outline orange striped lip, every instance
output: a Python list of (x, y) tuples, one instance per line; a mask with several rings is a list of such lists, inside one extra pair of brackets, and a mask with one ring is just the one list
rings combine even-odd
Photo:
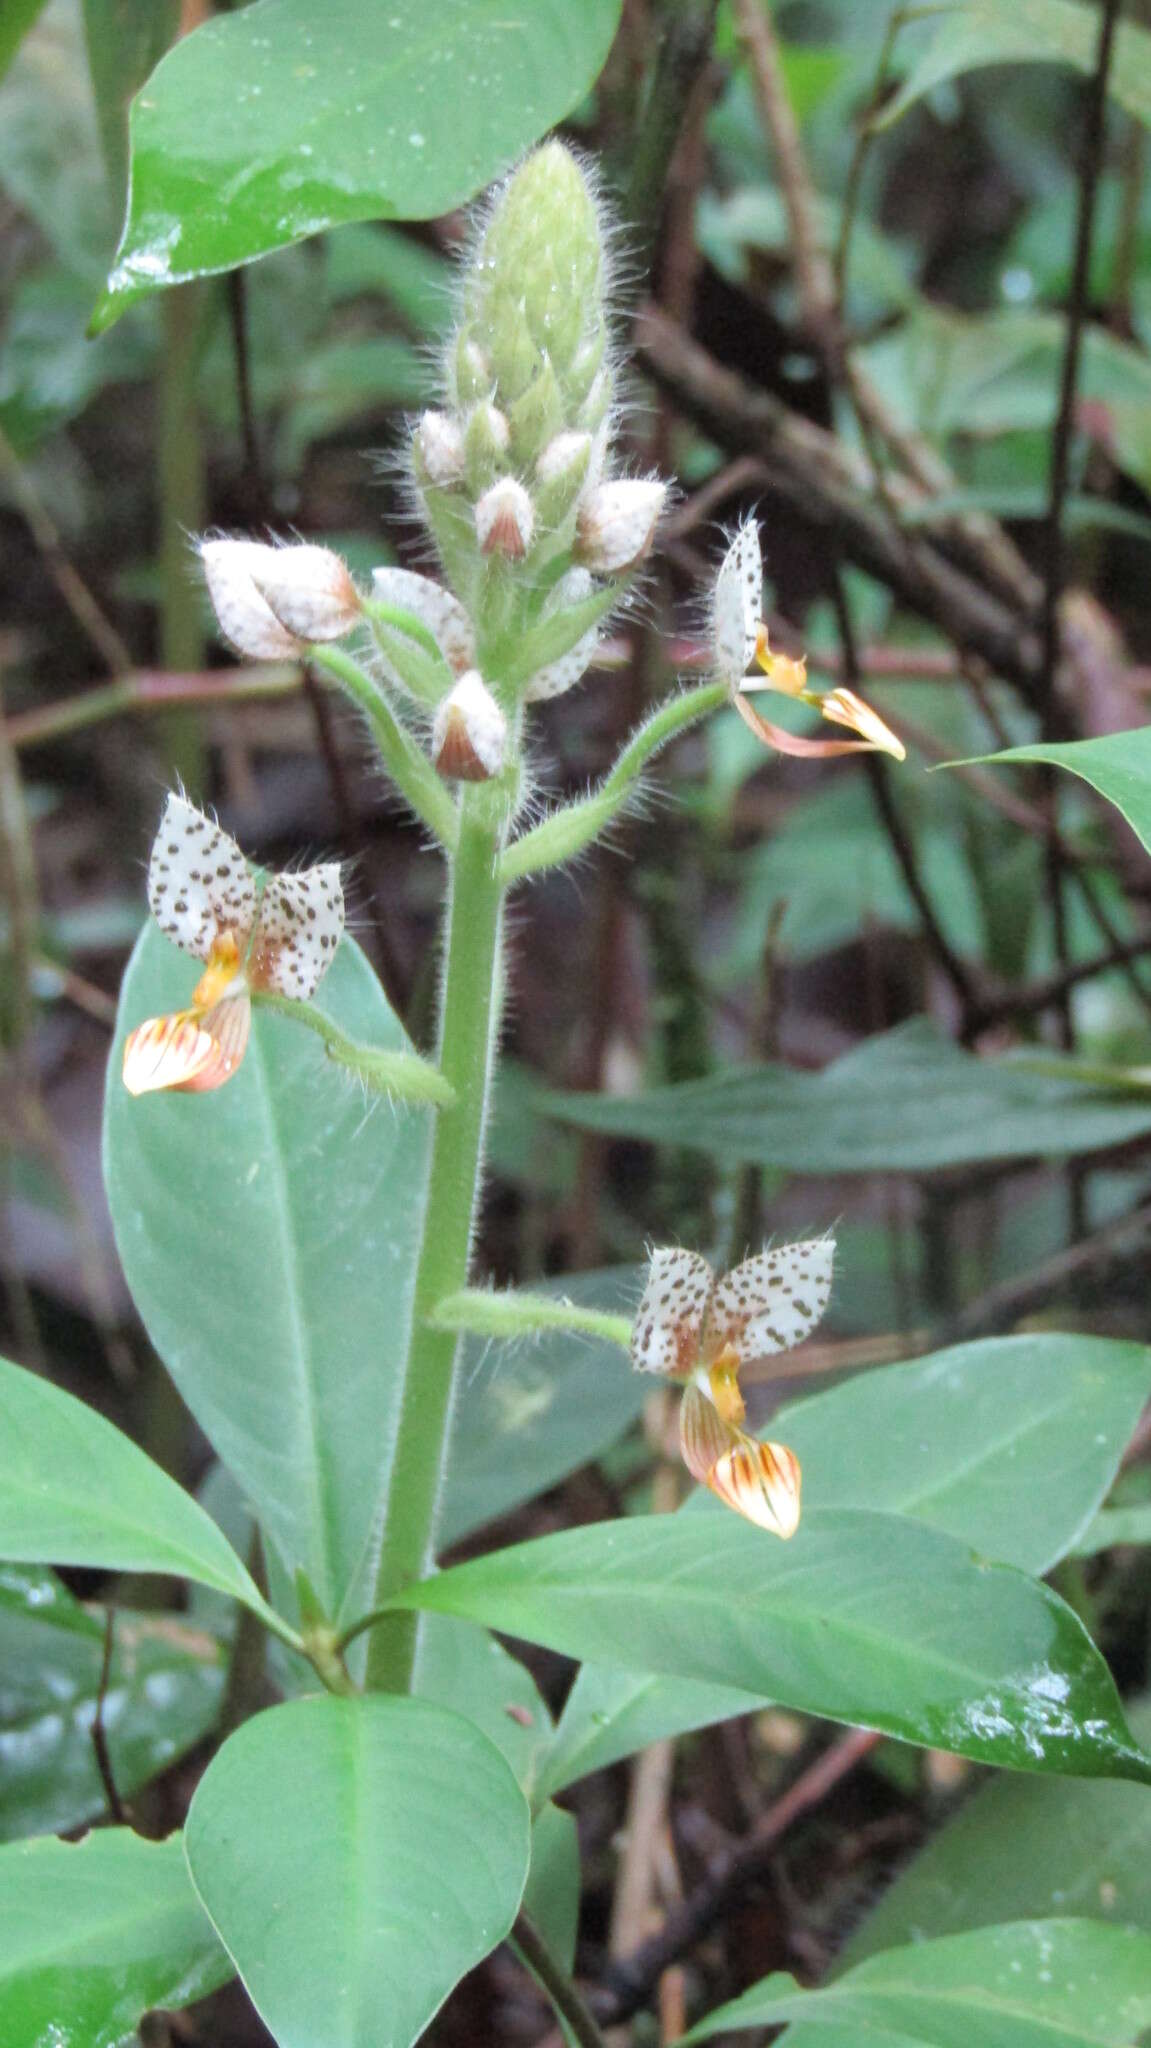
[(243, 1057), (250, 1029), (251, 1005), (246, 991), (203, 1009), (195, 1008), (147, 1020), (133, 1031), (125, 1043), (122, 1072), (125, 1087), (135, 1096), (159, 1091), (206, 1092), (222, 1086), (232, 1076)]
[(764, 1530), (786, 1540), (796, 1532), (800, 1518), (801, 1473), (798, 1458), (785, 1446), (759, 1441), (725, 1420), (709, 1395), (694, 1381), (685, 1391), (680, 1410), (681, 1450), (689, 1472), (730, 1508)]

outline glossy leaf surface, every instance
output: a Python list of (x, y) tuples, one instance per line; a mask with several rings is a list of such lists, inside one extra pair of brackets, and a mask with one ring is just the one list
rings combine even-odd
[(128, 302), (155, 288), (236, 265), (342, 221), (440, 216), (471, 198), (567, 113), (591, 86), (607, 54), (619, 17), (619, 0), (534, 0), (529, 10), (510, 10), (499, 0), (438, 0), (433, 22), (422, 0), (390, 0), (386, 12), (346, 0), (257, 0), (254, 5), (208, 22), (182, 41), (159, 66), (133, 103), (131, 126), (132, 177), (128, 219), (98, 318), (105, 324)]
[(156, 2006), (178, 2007), (202, 1997), (234, 1974), (189, 1881), (178, 1834), (156, 1843), (119, 1828), (94, 1831), (77, 1845), (50, 1838), (6, 1845), (0, 1851), (0, 2039), (16, 2048), (120, 2048), (144, 2012)]
[(685, 2046), (724, 2031), (806, 2018), (819, 2022), (811, 2031), (811, 2042), (834, 2040), (837, 2048), (865, 2040), (888, 2048), (1035, 2048), (1122, 2048), (1136, 2040), (1151, 2019), (1151, 1938), (1136, 1930), (1072, 1920), (1047, 1920), (1001, 1925), (879, 1954), (817, 1991), (802, 1991), (788, 1975), (774, 1975), (716, 2011), (682, 2038)]
[[(327, 1059), (317, 1036), (289, 1019), (260, 1010), (254, 1018), (248, 1052), (233, 1080), (213, 1094), (130, 1097), (119, 1081), (123, 1037), (142, 1018), (175, 1010), (189, 1000), (195, 967), (150, 925), (141, 936), (124, 980), (105, 1102), (105, 1175), (123, 1269), (150, 1336), (197, 1419), (234, 1475), (289, 1569), (303, 1564), (320, 1598), (332, 1613), (363, 1571), (383, 1457), (393, 1435), (407, 1335), (430, 1112), (366, 1103), (358, 1087)], [(345, 939), (316, 1002), (353, 1040), (400, 1048), (407, 1042), (361, 952)]]
[(0, 1359), (0, 1437), (5, 1447), (0, 1466), (0, 1556), (18, 1562), (49, 1563), (162, 1573), (191, 1578), (261, 1610), (263, 1603), (247, 1572), (214, 1522), (166, 1473), (96, 1411), (31, 1372)]
[[(49, 1570), (0, 1564), (0, 1842), (67, 1830), (104, 1812), (107, 1799), (94, 1758), (91, 1730), (99, 1697), (104, 1644), (104, 1618), (81, 1607)], [(101, 1709), (113, 1777), (121, 1796), (127, 1797), (203, 1737), (216, 1720), (223, 1674), (217, 1643), (174, 1616), (121, 1612), (115, 1617), (113, 1654)]]
[(486, 1738), (459, 1715), (411, 1698), (323, 1696), (277, 1706), (245, 1723), (220, 1750), (198, 1787), (188, 1818), (185, 1843), (193, 1880), (259, 2011), (282, 2048), (379, 2048), (383, 2014), (391, 2048), (404, 2048), (417, 2039), (456, 1982), (508, 1933), (523, 1891), (529, 1863), (528, 1807), (505, 1761)]
[(1038, 1156), (1073, 1156), (1123, 1142), (1151, 1131), (1151, 1104), (1058, 1076), (1038, 1075), (1008, 1061), (976, 1058), (944, 1039), (925, 1020), (915, 1020), (865, 1043), (818, 1073), (771, 1063), (623, 1097), (570, 1095), (543, 1097), (542, 1108), (580, 1127), (706, 1151), (730, 1165), (742, 1162), (806, 1173), (919, 1172), (983, 1160)]
[(1151, 1763), (1131, 1740), (1109, 1672), (1074, 1614), (1052, 1592), (1009, 1567), (988, 1564), (955, 1538), (902, 1517), (851, 1510), (816, 1510), (786, 1546), (728, 1515), (703, 1523), (696, 1515), (656, 1516), (565, 1531), (463, 1564), (415, 1587), (396, 1604), (462, 1614), (574, 1657), (744, 1689), (792, 1707), (1013, 1768), (1090, 1776), (1131, 1776), (1151, 1785)]

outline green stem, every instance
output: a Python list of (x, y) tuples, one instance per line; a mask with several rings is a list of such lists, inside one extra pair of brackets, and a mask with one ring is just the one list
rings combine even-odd
[[(465, 789), (459, 816), (459, 838), (452, 870), (441, 1015), (439, 1068), (457, 1098), (436, 1119), (400, 1417), (388, 1486), (379, 1565), (371, 1605), (376, 1608), (424, 1574), (431, 1560), (435, 1515), (446, 1448), (457, 1334), (434, 1327), (429, 1319), (441, 1300), (465, 1287), (480, 1174), (484, 1125), (498, 1022), (499, 949), (503, 892), (498, 871), (503, 822), (502, 806), (493, 789), (478, 784)], [(403, 1692), (410, 1686), (417, 1622), (414, 1613), (399, 1612), (386, 1616), (372, 1636), (367, 1669), (368, 1689)]]
[(723, 683), (708, 683), (680, 693), (660, 705), (632, 736), (602, 784), (587, 797), (554, 811), (509, 846), (500, 865), (501, 880), (508, 885), (573, 857), (594, 842), (628, 802), (649, 762), (673, 737), (730, 701), (730, 692)]
[(498, 1338), (528, 1337), (544, 1330), (564, 1330), (602, 1339), (629, 1351), (632, 1325), (630, 1317), (580, 1306), (563, 1298), (489, 1289), (464, 1289), (439, 1301), (431, 1320), (440, 1328)]
[(348, 653), (332, 645), (315, 644), (307, 650), (308, 661), (332, 677), (366, 715), (386, 769), (413, 810), (449, 852), (456, 846), (460, 818), (455, 803), (417, 742), (400, 723), (377, 684)]
[(253, 1003), (307, 1027), (321, 1039), (331, 1059), (359, 1077), (368, 1087), (406, 1101), (444, 1106), (455, 1100), (451, 1086), (433, 1064), (414, 1053), (398, 1049), (370, 1047), (348, 1038), (320, 1009), (305, 999), (286, 997), (269, 991), (253, 990)]
[(579, 2048), (607, 2048), (607, 2039), (572, 1979), (559, 1965), (543, 1937), (527, 1914), (521, 1910), (510, 1937), (512, 1947), (543, 1988)]

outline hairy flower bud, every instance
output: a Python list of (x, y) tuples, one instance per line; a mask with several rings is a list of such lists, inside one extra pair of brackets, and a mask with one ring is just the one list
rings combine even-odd
[[(580, 681), (593, 659), (599, 642), (599, 626), (594, 624), (565, 652), (538, 669), (529, 682), (524, 693), (526, 702), (546, 701), (565, 693)], [(543, 610), (542, 618), (546, 619), (587, 601), (596, 592), (593, 578), (586, 569), (574, 567), (560, 579)]]
[(521, 560), (531, 545), (535, 525), (532, 501), (524, 487), (514, 478), (504, 477), (491, 486), (475, 505), (475, 528), (481, 550), (485, 555), (497, 554), (512, 560)]
[(442, 488), (449, 488), (461, 482), (464, 475), (464, 441), (460, 426), (449, 414), (428, 410), (422, 415), (416, 430), (416, 442), (423, 473), (429, 483)]
[(556, 434), (545, 446), (536, 464), (536, 502), (542, 525), (553, 529), (570, 511), (588, 482), (598, 480), (592, 477), (593, 438), (585, 432), (572, 430)]
[[(522, 435), (526, 460), (532, 461), (546, 438), (572, 419), (588, 388), (587, 351), (598, 346), (602, 357), (604, 263), (601, 225), (585, 173), (565, 145), (553, 140), (531, 153), (507, 182), (491, 215), (466, 284), (463, 323), (456, 349), (456, 385), (465, 396), (459, 365), (473, 350), (490, 365), (497, 402), (510, 413), (518, 401), (528, 400)], [(579, 361), (580, 372), (570, 384), (569, 373)]]
[(254, 571), (270, 566), (278, 551), (269, 545), (238, 539), (210, 539), (199, 543), (199, 554), (212, 604), (223, 634), (240, 653), (254, 659), (286, 659), (300, 655), (302, 641), (283, 624), (264, 599), (254, 579)]
[(657, 479), (619, 479), (599, 485), (582, 499), (578, 517), (576, 554), (579, 562), (597, 574), (617, 575), (639, 563), (649, 552), (665, 502), (667, 487)]
[(263, 549), (260, 561), (253, 566), (252, 581), (281, 625), (304, 642), (339, 640), (359, 623), (363, 603), (343, 560), (331, 550), (309, 544)]
[(473, 665), (475, 658), (475, 636), (473, 626), (463, 606), (451, 592), (432, 579), (416, 572), (388, 565), (372, 571), (372, 596), (377, 603), (411, 614), (431, 633), (453, 672), (458, 675)]
[(487, 400), (471, 408), (464, 431), (464, 454), (467, 479), (472, 491), (478, 495), (507, 470), (507, 454), (511, 437), (507, 417), (498, 407)]
[(500, 773), (506, 756), (508, 723), (477, 670), (465, 672), (438, 708), (433, 726), (432, 751), (437, 772), (447, 780), (475, 782), (489, 780)]

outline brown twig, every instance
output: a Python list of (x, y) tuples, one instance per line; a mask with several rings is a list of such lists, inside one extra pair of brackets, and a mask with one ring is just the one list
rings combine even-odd
[(10, 744), (18, 750), (44, 744), (124, 714), (165, 712), (175, 707), (229, 705), (295, 694), (302, 687), (302, 671), (297, 664), (262, 663), (216, 671), (177, 672), (161, 669), (137, 669), (120, 676), (111, 683), (10, 716), (5, 727)]
[(807, 1768), (766, 1814), (750, 1839), (734, 1850), (715, 1858), (704, 1880), (670, 1916), (661, 1931), (639, 1947), (630, 1958), (609, 1967), (605, 1988), (596, 2001), (597, 2014), (609, 2026), (629, 2017), (648, 2002), (664, 1971), (708, 1932), (737, 1898), (769, 1868), (782, 1837), (802, 1815), (822, 1802), (835, 1787), (856, 1768), (882, 1738), (875, 1732), (856, 1728), (840, 1738)]
[(1012, 1328), (1029, 1313), (1046, 1308), (1069, 1284), (1103, 1271), (1129, 1247), (1133, 1248), (1151, 1237), (1151, 1204), (1145, 1204), (1106, 1227), (1081, 1239), (1028, 1271), (996, 1286), (949, 1318), (931, 1334), (931, 1350)]

